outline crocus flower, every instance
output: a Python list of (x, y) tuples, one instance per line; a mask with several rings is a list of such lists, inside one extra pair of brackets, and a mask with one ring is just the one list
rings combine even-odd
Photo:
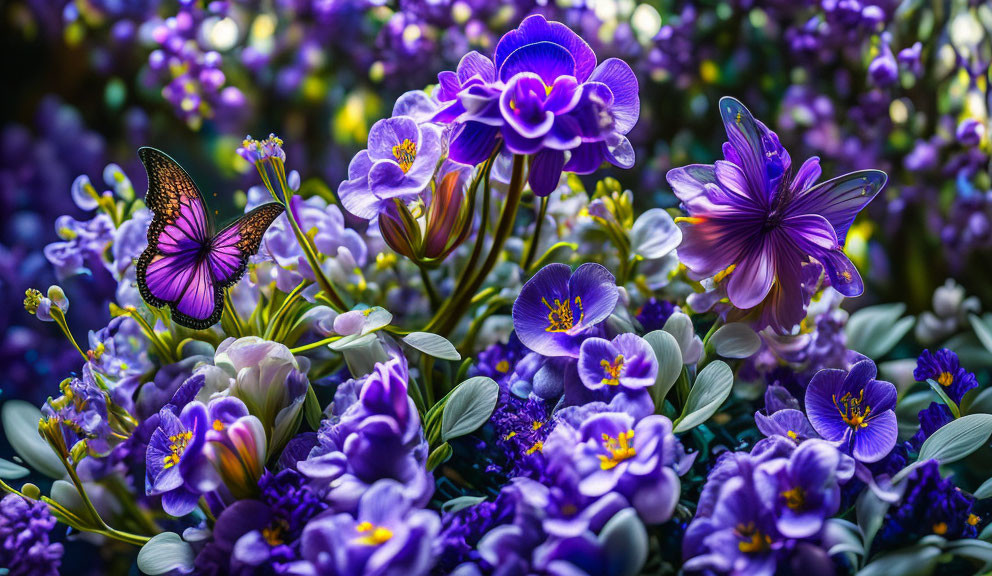
[(810, 383), (805, 396), (805, 404), (810, 422), (815, 430), (826, 440), (839, 443), (840, 448), (860, 462), (871, 463), (882, 459), (890, 452), (896, 442), (898, 429), (894, 410), (897, 393), (894, 384), (876, 379), (876, 367), (871, 360), (865, 359), (854, 365), (849, 373), (842, 370), (825, 369), (816, 373)]
[(612, 341), (594, 337), (584, 341), (580, 349), (578, 371), (584, 385), (588, 388), (594, 390), (607, 386), (618, 387), (634, 390), (645, 388), (654, 384), (658, 369), (657, 359), (652, 348), (643, 338), (631, 333), (617, 335)]
[(532, 350), (546, 356), (563, 356), (578, 357), (580, 346), (590, 329), (604, 320), (614, 311), (619, 295), (614, 276), (603, 266), (593, 263), (582, 264), (573, 274), (567, 264), (554, 263), (544, 267), (525, 284), (513, 306), (513, 322), (516, 333), (522, 343)]
[(937, 382), (952, 401), (959, 404), (968, 391), (977, 387), (978, 383), (974, 374), (966, 370), (960, 365), (960, 361), (956, 353), (946, 348), (933, 352), (925, 350), (919, 355), (913, 375), (916, 380), (922, 382), (933, 380)]
[(202, 494), (217, 488), (217, 478), (204, 453), (204, 449), (209, 422), (206, 406), (198, 402), (192, 402), (186, 406), (178, 416), (168, 406), (159, 412), (159, 427), (153, 432), (146, 451), (147, 495), (162, 495), (162, 506), (167, 513), (179, 517), (192, 512)]
[(677, 256), (695, 274), (725, 282), (728, 299), (738, 310), (748, 310), (767, 303), (757, 324), (786, 332), (801, 321), (808, 301), (803, 285), (802, 267), (813, 260), (824, 266), (832, 286), (846, 296), (858, 296), (864, 287), (857, 269), (842, 250), (846, 233), (858, 212), (879, 192), (887, 177), (880, 171), (859, 171), (816, 185), (820, 172), (818, 157), (809, 158), (790, 178), (791, 159), (773, 132), (756, 120), (741, 103), (731, 98), (722, 98), (719, 106), (729, 140), (724, 146), (724, 158), (713, 165), (694, 165), (671, 170), (666, 177), (690, 216), (678, 220), (684, 236)]
[(205, 454), (213, 464), (225, 486), (237, 498), (250, 498), (258, 494), (258, 483), (263, 473), (266, 460), (266, 436), (263, 424), (257, 417), (250, 415), (244, 403), (233, 397), (222, 397), (211, 401), (209, 405), (209, 429), (206, 436)]
[[(839, 509), (841, 498), (838, 470), (842, 465), (842, 458), (846, 458), (833, 446), (825, 442), (816, 440), (802, 443), (788, 460), (777, 459), (758, 468), (755, 485), (758, 493), (775, 512), (776, 526), (781, 535), (792, 538), (806, 538), (819, 533), (826, 519), (834, 515)], [(854, 466), (848, 466), (851, 472)]]
[(395, 199), (404, 202), (412, 200), (427, 188), (442, 153), (441, 133), (439, 128), (431, 124), (419, 124), (410, 117), (401, 116), (380, 120), (374, 124), (369, 132), (368, 149), (359, 152), (350, 163), (348, 179), (339, 186), (339, 195), (343, 206), (354, 215), (366, 219), (374, 218), (389, 203)]
[(435, 512), (415, 508), (405, 496), (402, 486), (392, 480), (380, 480), (361, 496), (356, 515), (343, 513), (318, 517), (308, 524), (302, 535), (301, 553), (304, 560), (292, 566), (293, 574), (341, 576), (356, 574), (406, 574), (412, 576), (426, 574), (433, 564), (432, 543), (440, 528), (440, 520)]
[(665, 416), (653, 415), (643, 418), (635, 425), (634, 418), (628, 414), (617, 412), (605, 412), (589, 416), (577, 430), (566, 424), (559, 424), (544, 444), (544, 454), (550, 461), (571, 462), (579, 478), (578, 489), (584, 496), (597, 497), (615, 491), (625, 496), (646, 523), (662, 523), (671, 517), (680, 494), (680, 485), (676, 465), (681, 469), (691, 464), (692, 459), (676, 461), (681, 452), (672, 431), (672, 423)]

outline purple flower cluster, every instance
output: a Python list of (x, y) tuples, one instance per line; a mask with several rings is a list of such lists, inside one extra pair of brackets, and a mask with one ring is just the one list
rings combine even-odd
[(62, 543), (51, 543), (49, 535), (57, 521), (49, 512), (47, 505), (39, 501), (32, 501), (15, 494), (7, 494), (0, 502), (0, 565), (7, 570), (10, 576), (58, 576), (63, 552)]

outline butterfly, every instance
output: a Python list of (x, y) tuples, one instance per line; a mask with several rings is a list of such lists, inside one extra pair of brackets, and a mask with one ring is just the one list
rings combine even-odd
[(144, 146), (137, 151), (149, 177), (145, 203), (154, 215), (147, 234), (148, 246), (137, 261), (136, 274), (139, 291), (145, 301), (154, 307), (170, 306), (172, 318), (177, 324), (194, 329), (205, 329), (217, 323), (222, 316), (224, 290), (237, 282), (245, 272), (249, 257), (257, 252), (263, 235), (269, 226), (285, 210), (281, 204), (273, 202), (257, 207), (216, 234), (203, 197), (191, 178), (175, 160), (157, 149)]

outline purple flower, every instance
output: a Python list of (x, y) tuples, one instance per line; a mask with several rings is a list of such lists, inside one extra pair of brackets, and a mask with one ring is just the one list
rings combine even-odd
[(578, 490), (582, 495), (594, 498), (615, 491), (627, 498), (646, 523), (662, 523), (671, 517), (680, 494), (680, 484), (675, 465), (682, 467), (691, 464), (692, 459), (676, 460), (681, 451), (672, 431), (672, 423), (664, 416), (652, 415), (637, 422), (628, 413), (602, 412), (588, 417), (577, 430), (564, 422), (559, 424), (545, 442), (544, 453), (549, 462), (566, 463), (574, 467), (578, 478)]
[(168, 406), (159, 412), (159, 426), (152, 434), (146, 453), (147, 495), (161, 495), (163, 509), (170, 515), (180, 517), (192, 512), (202, 494), (217, 488), (218, 480), (203, 451), (209, 422), (206, 406), (198, 402), (192, 402), (186, 406), (178, 416)]
[(77, 444), (91, 455), (102, 456), (108, 454), (112, 448), (122, 437), (112, 428), (111, 412), (112, 404), (107, 394), (97, 382), (91, 364), (83, 365), (82, 378), (68, 378), (60, 384), (61, 395), (48, 401), (41, 409), (55, 436), (61, 435), (60, 440), (71, 453), (76, 453)]
[(967, 392), (977, 387), (978, 383), (974, 374), (962, 368), (957, 354), (946, 348), (933, 352), (925, 350), (919, 355), (913, 375), (916, 380), (922, 382), (933, 380), (938, 383), (952, 401), (959, 404)]
[(918, 412), (918, 419), (920, 424), (920, 428), (909, 441), (917, 450), (923, 443), (928, 438), (940, 428), (954, 420), (953, 415), (947, 405), (935, 402), (931, 402), (928, 407)]
[(858, 461), (868, 463), (875, 462), (886, 456), (895, 445), (898, 429), (894, 410), (897, 393), (894, 384), (876, 379), (876, 369), (873, 361), (865, 359), (855, 364), (849, 373), (842, 370), (827, 369), (819, 371), (810, 382), (805, 398), (807, 413), (813, 428), (826, 440), (839, 443), (841, 449), (850, 454)]
[(832, 286), (846, 296), (858, 296), (864, 289), (859, 273), (842, 249), (846, 233), (858, 212), (879, 192), (887, 177), (880, 171), (860, 171), (815, 186), (820, 171), (818, 158), (810, 158), (790, 177), (791, 159), (773, 132), (756, 120), (741, 103), (731, 98), (722, 98), (719, 105), (729, 140), (723, 147), (725, 160), (719, 160), (713, 165), (694, 165), (671, 170), (666, 177), (690, 216), (678, 220), (684, 236), (677, 255), (690, 270), (701, 277), (713, 277), (726, 284), (727, 297), (738, 310), (748, 310), (767, 303), (758, 323), (785, 332), (801, 321), (808, 301), (802, 270), (812, 259), (825, 267)]
[(653, 296), (636, 311), (636, 318), (643, 328), (645, 333), (647, 333), (657, 330), (661, 330), (670, 316), (676, 311), (675, 305), (666, 300), (658, 300)]
[(869, 65), (868, 70), (868, 74), (871, 81), (876, 85), (884, 88), (893, 84), (898, 80), (898, 65), (895, 57), (888, 42), (883, 39), (880, 52)]
[(603, 321), (614, 311), (619, 295), (614, 276), (603, 266), (593, 263), (583, 264), (572, 273), (569, 265), (557, 263), (545, 266), (525, 284), (513, 306), (513, 322), (516, 333), (522, 343), (532, 350), (546, 356), (579, 356), (579, 347), (591, 328)]
[(370, 487), (362, 496), (355, 515), (344, 513), (321, 516), (309, 523), (303, 533), (301, 551), (304, 560), (294, 565), (292, 569), (295, 574), (338, 576), (357, 574), (379, 575), (402, 574), (413, 576), (426, 574), (434, 563), (432, 544), (440, 528), (440, 520), (435, 512), (416, 508), (404, 493), (403, 487), (395, 481), (381, 480)]
[(611, 341), (593, 337), (584, 341), (580, 349), (578, 371), (584, 385), (589, 389), (596, 390), (605, 386), (620, 387), (631, 390), (639, 390), (653, 385), (659, 369), (657, 359), (651, 346), (642, 338), (632, 333), (625, 333), (617, 336)]
[(50, 543), (49, 534), (56, 524), (56, 520), (50, 513), (46, 504), (40, 501), (33, 501), (14, 494), (7, 494), (0, 502), (0, 565), (8, 570), (11, 576), (58, 576), (63, 550), (62, 543)]
[(779, 436), (787, 438), (798, 444), (808, 439), (819, 437), (804, 414), (799, 409), (781, 409), (767, 416), (759, 412), (755, 412), (755, 422), (757, 427), (766, 437)]
[(258, 483), (263, 473), (266, 460), (267, 439), (264, 426), (258, 418), (250, 414), (244, 403), (236, 397), (222, 397), (211, 401), (208, 407), (209, 413), (209, 429), (206, 433), (205, 455), (213, 465), (227, 489), (237, 498), (251, 498), (258, 494)]
[(49, 262), (55, 267), (56, 275), (60, 280), (79, 274), (92, 274), (93, 269), (105, 268), (109, 265), (103, 259), (104, 253), (113, 241), (114, 231), (113, 221), (108, 215), (101, 213), (87, 221), (79, 221), (67, 215), (59, 217), (56, 221), (56, 231), (62, 241), (49, 244), (44, 248), (44, 253)]
[[(819, 533), (826, 519), (834, 515), (839, 509), (841, 497), (838, 475), (844, 456), (833, 446), (825, 442), (815, 440), (802, 443), (792, 454), (788, 460), (778, 459), (760, 466), (757, 472), (755, 485), (758, 493), (774, 512), (779, 533), (789, 538), (807, 538)], [(852, 472), (854, 466), (847, 466)]]
[(419, 124), (410, 117), (400, 116), (377, 121), (369, 131), (368, 148), (358, 153), (349, 165), (348, 179), (340, 185), (338, 192), (343, 206), (354, 215), (366, 219), (372, 219), (395, 199), (404, 202), (412, 200), (427, 188), (442, 153), (441, 131), (432, 124)]

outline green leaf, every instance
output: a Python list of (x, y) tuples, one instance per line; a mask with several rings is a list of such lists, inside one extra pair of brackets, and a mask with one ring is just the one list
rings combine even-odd
[(719, 328), (710, 338), (709, 343), (718, 355), (726, 358), (741, 359), (748, 358), (758, 351), (761, 345), (761, 339), (749, 326), (743, 323), (729, 323)]
[(430, 356), (441, 359), (456, 361), (462, 359), (452, 343), (440, 335), (426, 332), (413, 332), (404, 337), (403, 340), (406, 344)]
[(992, 314), (987, 314), (982, 318), (974, 314), (970, 314), (969, 320), (974, 331), (979, 340), (988, 352), (992, 353)]
[(934, 391), (940, 397), (942, 401), (950, 410), (954, 418), (961, 418), (960, 410), (957, 404), (949, 398), (941, 385), (932, 379), (928, 379), (927, 382)]
[(682, 355), (677, 340), (669, 333), (662, 330), (656, 330), (644, 336), (645, 341), (650, 345), (656, 356), (659, 368), (655, 383), (650, 391), (656, 406), (661, 406), (671, 388), (677, 380), (683, 368)]
[(178, 569), (186, 573), (192, 571), (195, 555), (191, 545), (182, 540), (180, 536), (173, 532), (165, 532), (155, 536), (145, 543), (138, 554), (137, 565), (140, 571), (150, 576), (154, 576), (171, 572)]
[(851, 315), (845, 327), (845, 332), (848, 342), (848, 348), (855, 350), (873, 359), (879, 359), (891, 350), (914, 325), (915, 319), (911, 316), (900, 319), (906, 308), (905, 304), (899, 303), (892, 303), (873, 306), (859, 310)]
[(968, 405), (967, 413), (972, 414), (979, 413), (992, 414), (992, 388), (988, 388), (978, 393)]
[(857, 524), (863, 535), (863, 550), (870, 550), (872, 541), (875, 535), (881, 526), (885, 515), (889, 507), (889, 503), (882, 500), (872, 489), (863, 491), (857, 500), (855, 508)]
[(441, 505), (442, 512), (447, 513), (454, 513), (469, 507), (474, 506), (486, 500), (487, 498), (483, 496), (461, 496), (448, 500)]
[(634, 576), (640, 573), (648, 557), (648, 536), (645, 528), (633, 508), (625, 508), (614, 515), (602, 529), (598, 537), (602, 549), (606, 551), (608, 568), (606, 573), (617, 576)]
[(906, 576), (924, 576), (932, 574), (942, 550), (934, 546), (928, 545), (907, 548), (885, 553), (878, 556), (870, 563), (857, 573), (857, 576), (889, 576), (893, 575)]
[(487, 377), (474, 377), (458, 385), (451, 393), (443, 408), (441, 428), (442, 438), (445, 442), (457, 437), (465, 435), (474, 431), (483, 425), (488, 420), (496, 406), (499, 392), (499, 387), (495, 381)]
[(973, 495), (976, 499), (984, 499), (992, 497), (992, 478), (988, 478), (978, 489), (976, 489)]
[(9, 480), (19, 479), (28, 475), (30, 470), (13, 462), (0, 458), (0, 479)]
[(304, 404), (304, 415), (308, 425), (314, 430), (318, 430), (320, 426), (322, 415), (322, 411), (319, 402), (312, 384), (309, 383)]
[(957, 419), (940, 428), (924, 442), (920, 450), (918, 460), (922, 462), (931, 459), (935, 459), (941, 464), (951, 463), (966, 457), (986, 444), (992, 433), (992, 415), (986, 414), (971, 414)]
[(975, 572), (977, 574), (986, 574), (992, 564), (992, 544), (981, 540), (973, 539), (963, 539), (949, 542), (945, 548), (945, 552), (949, 552), (957, 556), (966, 558), (984, 563), (983, 567)]
[(15, 452), (32, 468), (51, 478), (62, 478), (67, 473), (59, 457), (42, 437), (38, 431), (38, 426), (42, 416), (41, 411), (33, 405), (25, 401), (12, 399), (5, 402), (0, 410), (0, 415), (5, 435)]
[(428, 471), (432, 471), (449, 459), (453, 452), (451, 445), (446, 442), (444, 442), (432, 451), (428, 458), (426, 466)]
[(707, 365), (698, 375), (691, 389), (681, 416), (675, 423), (674, 432), (679, 433), (685, 432), (701, 424), (710, 418), (720, 407), (729, 396), (732, 390), (734, 378), (732, 370), (726, 363), (716, 360)]

